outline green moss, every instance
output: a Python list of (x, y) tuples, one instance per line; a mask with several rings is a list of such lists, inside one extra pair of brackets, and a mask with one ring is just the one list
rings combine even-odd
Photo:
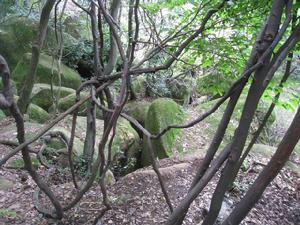
[[(209, 124), (209, 125), (206, 129), (205, 133), (211, 141), (213, 137), (221, 120), (227, 104), (228, 104), (228, 101), (225, 101), (214, 113), (205, 119), (205, 122)], [(238, 121), (241, 111), (239, 104), (238, 104), (235, 111), (234, 111), (232, 119), (229, 123), (227, 129), (227, 130), (222, 143), (221, 148), (225, 146), (226, 144), (230, 142), (231, 139), (235, 129), (236, 129)], [(214, 99), (216, 100), (209, 101), (199, 105), (197, 108), (198, 110), (201, 114), (209, 110), (216, 104), (219, 99)]]
[[(75, 104), (76, 94), (76, 92), (65, 97), (60, 99), (58, 103), (58, 110), (59, 112), (63, 112), (65, 111)], [(86, 111), (88, 102), (86, 102), (79, 107), (79, 111), (78, 115), (81, 116), (87, 116), (87, 112)], [(101, 110), (97, 108), (96, 111), (96, 117), (99, 119), (103, 119), (103, 115)], [(81, 99), (89, 95), (88, 94), (87, 92), (81, 92)], [(52, 105), (49, 109), (48, 111), (51, 112), (55, 111), (54, 110), (54, 105)]]
[(146, 95), (146, 91), (147, 87), (146, 78), (142, 76), (139, 76), (132, 80), (132, 86), (134, 93), (138, 95), (139, 96), (144, 97)]
[[(58, 103), (58, 110), (61, 112), (63, 112), (70, 108), (71, 106), (75, 104), (76, 97), (76, 93), (73, 93), (65, 97), (60, 99)], [(79, 110), (79, 114), (81, 115), (85, 115), (86, 105), (87, 104), (84, 104), (80, 106)], [(83, 92), (81, 93), (81, 97), (85, 97), (89, 95), (87, 94), (89, 93)], [(53, 105), (49, 110), (50, 111), (52, 111), (54, 107)]]
[(114, 155), (119, 152), (121, 151), (129, 158), (133, 157), (137, 157), (137, 155), (140, 149), (139, 139), (140, 139), (138, 134), (134, 128), (132, 127), (128, 121), (122, 118), (120, 118), (117, 123), (117, 127), (116, 136), (113, 142), (113, 148), (112, 146), (113, 153)]
[(144, 124), (147, 116), (148, 110), (150, 106), (151, 103), (146, 101), (132, 101), (130, 102), (129, 102), (125, 105), (124, 110), (127, 114), (134, 118), (141, 123)]
[(39, 123), (44, 123), (49, 120), (50, 116), (49, 115), (45, 110), (38, 106), (34, 104), (30, 104), (27, 110), (27, 113), (30, 119), (35, 121)]
[(3, 56), (7, 61), (11, 70), (16, 66), (18, 62), (22, 57), (24, 53), (30, 51), (32, 43), (37, 33), (37, 23), (31, 21), (26, 18), (22, 18), (18, 17), (19, 18), (13, 18), (7, 21), (3, 24), (1, 24), (0, 29), (0, 51)]
[[(12, 71), (16, 66), (21, 59), (24, 53), (31, 52), (31, 48), (34, 41), (36, 40), (38, 32), (38, 20), (34, 20), (27, 17), (11, 17), (10, 19), (0, 24), (0, 50), (1, 54), (7, 61), (11, 70)], [(53, 28), (50, 25), (48, 28), (46, 37), (44, 45), (44, 49), (48, 50), (52, 50), (56, 43), (55, 33)], [(64, 32), (64, 39), (65, 43), (71, 43), (77, 41), (72, 37)]]
[(16, 218), (17, 216), (17, 212), (15, 212), (15, 211), (8, 208), (1, 208), (0, 211), (0, 218), (7, 217), (12, 218)]
[(62, 149), (66, 147), (66, 145), (57, 138), (53, 138), (47, 143), (47, 147), (58, 150)]
[[(42, 54), (40, 56), (39, 63), (37, 69), (36, 78), (35, 82), (40, 83), (51, 84), (52, 71), (53, 69), (54, 80), (58, 82), (58, 77), (57, 66), (53, 65), (52, 67), (52, 57)], [(15, 69), (13, 70), (12, 77), (16, 84), (18, 91), (21, 89), (25, 79), (29, 70), (31, 58), (31, 53), (26, 53), (22, 59), (18, 63)], [(79, 74), (70, 68), (62, 64), (61, 69), (61, 86), (76, 89), (80, 86), (81, 82), (81, 78)]]
[[(8, 162), (8, 166), (11, 168), (16, 169), (24, 169), (25, 164), (24, 163), (23, 159), (14, 159), (16, 160), (11, 160)], [(32, 158), (32, 163), (33, 167), (37, 169), (40, 165), (40, 161), (39, 163), (38, 159), (34, 158)]]
[[(83, 143), (79, 138), (75, 137), (74, 139), (73, 148), (73, 152), (74, 152), (76, 156), (81, 156), (83, 152), (83, 148), (84, 144)], [(66, 147), (60, 140), (56, 139), (52, 139), (51, 141), (47, 146), (51, 148), (56, 149), (58, 150)], [(62, 127), (57, 127), (51, 130), (52, 131), (54, 132), (57, 131), (61, 132), (69, 139), (71, 135), (70, 131), (69, 131)]]
[(187, 78), (179, 80), (177, 79), (173, 80), (167, 83), (167, 85), (170, 90), (172, 97), (177, 103), (185, 106), (189, 104), (190, 98), (193, 92), (195, 84), (195, 80), (191, 78)]
[[(181, 107), (177, 103), (170, 99), (164, 98), (160, 98), (153, 101), (149, 108), (145, 124), (145, 128), (152, 134), (157, 134), (169, 125), (182, 123), (185, 117), (185, 114)], [(171, 129), (164, 135), (160, 139), (151, 141), (155, 152), (155, 153), (158, 158), (164, 158), (168, 157), (172, 155), (172, 148), (174, 144), (176, 137), (180, 130), (176, 129)], [(149, 165), (151, 161), (148, 148), (147, 138), (144, 136), (143, 144), (142, 159), (142, 163), (144, 166)]]
[[(31, 102), (37, 105), (47, 111), (49, 108), (50, 107), (52, 106), (53, 102), (51, 90), (51, 85), (47, 84), (35, 84), (32, 91), (31, 98)], [(75, 90), (70, 88), (63, 87), (53, 86), (53, 91), (55, 96), (57, 95), (59, 90), (60, 90), (60, 97), (62, 98), (67, 96), (73, 93), (75, 93)]]
[(6, 117), (5, 113), (1, 110), (0, 111), (0, 121), (5, 118), (6, 118)]

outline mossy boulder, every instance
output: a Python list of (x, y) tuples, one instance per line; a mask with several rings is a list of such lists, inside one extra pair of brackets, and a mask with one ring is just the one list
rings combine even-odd
[(30, 51), (33, 41), (37, 33), (37, 23), (33, 21), (29, 20), (25, 18), (14, 18), (16, 19), (11, 19), (0, 25), (0, 50), (1, 54), (7, 61), (11, 70), (16, 66), (18, 62), (22, 57), (24, 53)]
[[(59, 112), (63, 112), (65, 111), (75, 104), (76, 97), (76, 93), (71, 93), (73, 94), (68, 95), (65, 97), (60, 99), (58, 103), (58, 110)], [(82, 104), (79, 108), (78, 116), (87, 116), (87, 108), (88, 100), (86, 103)], [(99, 119), (103, 119), (103, 115), (101, 110), (98, 107), (96, 110), (96, 117)], [(81, 98), (87, 97), (89, 94), (86, 92), (81, 92)], [(51, 112), (55, 111), (54, 110), (54, 105), (52, 105), (49, 109), (48, 111)]]
[(190, 101), (190, 99), (193, 93), (195, 84), (195, 80), (192, 78), (186, 78), (181, 80), (177, 79), (173, 79), (169, 81), (167, 81), (167, 86), (169, 89), (171, 93), (172, 98), (179, 104), (183, 105), (184, 106), (188, 105)]
[(0, 121), (5, 118), (6, 118), (6, 116), (4, 112), (0, 109)]
[(144, 97), (147, 96), (147, 82), (145, 77), (143, 76), (139, 76), (137, 77), (132, 79), (132, 87), (135, 94), (140, 97)]
[(34, 104), (30, 104), (28, 108), (26, 113), (28, 114), (29, 118), (30, 119), (35, 121), (39, 123), (44, 123), (49, 120), (50, 117), (47, 111), (46, 111), (42, 108)]
[[(36, 39), (38, 32), (39, 21), (25, 17), (14, 17), (0, 24), (0, 52), (7, 61), (11, 70), (13, 70), (19, 61), (22, 57), (25, 52), (31, 52), (32, 45)], [(48, 28), (44, 45), (44, 49), (49, 50), (53, 49), (56, 43), (55, 33), (53, 28), (50, 25)], [(67, 33), (63, 33), (65, 43), (73, 43), (77, 41), (72, 36)]]
[[(40, 123), (44, 123), (50, 119), (50, 116), (47, 111), (46, 111), (42, 108), (32, 103), (28, 106), (28, 107), (24, 118), (28, 119), (28, 118), (33, 121)], [(5, 115), (6, 116), (11, 116), (10, 111), (7, 109), (6, 109), (2, 111)], [(17, 102), (19, 98), (20, 97), (15, 95), (14, 98), (15, 102)], [(0, 119), (1, 117), (1, 112), (0, 114)]]
[[(160, 132), (169, 125), (174, 124), (178, 124), (183, 122), (185, 117), (185, 113), (180, 105), (179, 105), (174, 101), (170, 99), (164, 98), (160, 98), (153, 101), (149, 108), (147, 116), (145, 123), (145, 127), (150, 133), (154, 135)], [(176, 129), (171, 129), (165, 134), (157, 140), (153, 140), (152, 143), (153, 149), (156, 156), (161, 159), (162, 158), (170, 157), (173, 153), (172, 149), (174, 145), (177, 136), (180, 130)], [(143, 140), (142, 161), (142, 165), (145, 166), (151, 164), (151, 159), (149, 151), (148, 142), (146, 137), (144, 136)]]
[(151, 102), (145, 101), (129, 101), (124, 107), (124, 112), (135, 119), (140, 123), (143, 125), (144, 125), (145, 121), (147, 116), (148, 110), (151, 104)]
[[(115, 136), (112, 147), (112, 156), (117, 165), (119, 157), (128, 159), (128, 161), (136, 161), (140, 154), (141, 150), (141, 145), (139, 136), (136, 131), (131, 125), (128, 121), (120, 117), (117, 122), (116, 136)], [(77, 116), (77, 122), (76, 129), (77, 133), (85, 134), (87, 125), (86, 119), (88, 118), (81, 116)], [(103, 129), (104, 121), (96, 118), (96, 133), (97, 137), (102, 135)], [(71, 127), (72, 121), (72, 116), (68, 115), (65, 120), (68, 127)], [(98, 144), (99, 139), (97, 138), (95, 145), (95, 150), (96, 148), (95, 154), (97, 154)], [(134, 165), (126, 166), (126, 170), (135, 166), (135, 162)], [(57, 149), (64, 147), (61, 143), (60, 145), (55, 147)], [(107, 148), (106, 151), (107, 153)]]
[(138, 134), (135, 129), (131, 126), (129, 122), (123, 118), (119, 118), (117, 123), (117, 127), (116, 136), (113, 142), (113, 148), (112, 146), (113, 153), (114, 155), (119, 152), (121, 151), (128, 158), (138, 157), (137, 156), (140, 150), (140, 139)]
[[(47, 111), (52, 106), (53, 102), (51, 88), (51, 86), (52, 85), (39, 83), (34, 85), (31, 95), (31, 102), (37, 105)], [(60, 97), (63, 98), (71, 94), (75, 94), (75, 90), (70, 88), (63, 87), (53, 86), (53, 90), (54, 96), (58, 96), (57, 95), (60, 90)]]
[[(51, 84), (52, 76), (52, 71), (53, 69), (54, 80), (58, 82), (58, 73), (57, 66), (53, 65), (52, 67), (52, 57), (41, 53), (37, 69), (36, 78), (35, 82), (40, 83)], [(16, 67), (12, 73), (12, 79), (16, 82), (17, 90), (20, 91), (29, 70), (30, 69), (31, 53), (26, 53), (23, 57), (18, 63)], [(76, 89), (80, 86), (81, 82), (81, 77), (77, 72), (63, 64), (61, 66), (61, 86)], [(53, 85), (57, 85), (56, 83)]]
[(112, 145), (113, 165), (116, 173), (120, 175), (125, 175), (135, 170), (139, 165), (139, 161), (141, 150), (141, 141), (139, 136), (136, 130), (132, 127), (128, 121), (123, 118), (119, 118), (117, 124), (116, 135)]
[[(73, 153), (77, 156), (81, 156), (83, 153), (83, 148), (84, 144), (83, 143), (79, 138), (75, 137), (74, 139), (73, 148)], [(47, 146), (54, 149), (59, 150), (66, 148), (65, 144), (58, 139), (56, 138), (52, 138), (47, 144)], [(51, 132), (61, 132), (68, 140), (68, 142), (71, 135), (70, 131), (62, 127), (57, 127), (52, 129), (51, 128)]]
[[(58, 101), (58, 110), (59, 112), (63, 112), (65, 111), (75, 104), (76, 97), (76, 93), (75, 92), (73, 93), (68, 95), (62, 98)], [(79, 113), (77, 113), (81, 116), (86, 116), (86, 102), (79, 107)], [(88, 96), (88, 93), (86, 92), (81, 92), (81, 98)], [(53, 112), (54, 110), (54, 105), (53, 105), (49, 108), (49, 112)]]
[[(23, 159), (13, 159), (8, 162), (8, 167), (14, 169), (24, 169), (25, 164), (24, 163)], [(40, 163), (38, 159), (34, 157), (31, 158), (31, 159), (33, 167), (36, 169), (40, 166)]]

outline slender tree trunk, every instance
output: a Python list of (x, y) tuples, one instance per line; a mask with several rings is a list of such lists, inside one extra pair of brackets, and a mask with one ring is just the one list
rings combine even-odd
[(93, 100), (90, 100), (87, 105), (87, 127), (85, 140), (84, 145), (83, 153), (83, 157), (85, 161), (86, 168), (89, 173), (91, 173), (93, 158), (95, 146), (96, 130), (96, 111), (95, 102), (94, 104)]
[(202, 162), (200, 167), (197, 172), (196, 176), (195, 176), (191, 186), (191, 188), (193, 188), (203, 176), (206, 171), (207, 170), (217, 151), (224, 137), (226, 130), (231, 118), (233, 112), (240, 95), (243, 89), (244, 88), (240, 88), (230, 99), (230, 100), (223, 115), (222, 119), (219, 124), (216, 132), (211, 143), (207, 152)]
[(38, 36), (36, 41), (32, 47), (32, 56), (30, 66), (30, 68), (25, 79), (18, 103), (17, 103), (20, 110), (23, 115), (25, 113), (30, 102), (30, 97), (33, 87), (35, 81), (38, 64), (39, 62), (40, 52), (43, 46), (46, 35), (50, 14), (56, 1), (57, 0), (47, 0), (42, 10), (40, 21), (39, 25)]
[[(0, 93), (0, 108), (8, 108), (11, 114), (14, 118), (16, 123), (17, 133), (17, 137), (19, 144), (25, 143), (25, 130), (23, 117), (16, 104), (13, 97), (13, 91), (11, 83), (10, 75), (10, 71), (7, 64), (6, 60), (0, 55), (0, 76), (2, 79), (4, 86), (4, 94)], [(62, 207), (51, 190), (34, 169), (30, 155), (28, 146), (25, 146), (22, 150), (22, 154), (24, 162), (24, 166), (32, 178), (36, 183), (39, 188), (46, 194), (52, 203), (55, 209), (55, 213), (42, 211), (49, 216), (61, 219), (63, 215)]]
[(300, 107), (295, 116), (293, 121), (278, 147), (277, 150), (267, 165), (260, 174), (254, 183), (247, 192), (245, 196), (241, 201), (235, 208), (226, 220), (221, 224), (224, 225), (239, 224), (245, 217), (258, 201), (266, 188), (270, 183), (277, 175), (283, 167), (288, 160), (295, 146), (300, 138)]
[[(110, 27), (110, 48), (109, 57), (106, 67), (105, 65), (104, 73), (105, 75), (109, 75), (113, 70), (114, 69), (117, 62), (117, 56), (118, 52), (117, 45), (115, 41)], [(116, 22), (118, 21), (118, 16), (119, 14), (121, 1), (119, 0), (114, 0), (112, 1), (111, 10), (111, 15), (115, 23)]]
[[(212, 159), (220, 144), (220, 141), (222, 141), (221, 137), (217, 137), (220, 135), (224, 136), (226, 124), (229, 122), (231, 112), (234, 108), (234, 102), (238, 100), (233, 96), (239, 97), (240, 93), (243, 89), (236, 89), (236, 92), (238, 92), (231, 97), (231, 105), (228, 105), (222, 119), (221, 123), (218, 128), (216, 135), (213, 140), (210, 147), (209, 146), (208, 156), (206, 156), (204, 161), (198, 170), (190, 189), (188, 194), (182, 202), (174, 211), (168, 220), (168, 225), (178, 225), (182, 224), (185, 215), (189, 207), (192, 202), (203, 189), (218, 170), (223, 163), (227, 158), (231, 150), (233, 145), (229, 144), (224, 149), (216, 159), (212, 163), (211, 167), (209, 167), (211, 159)], [(263, 61), (266, 61), (266, 57), (267, 59), (271, 53), (270, 49), (266, 52), (263, 51), (268, 47), (263, 45), (262, 41), (265, 37), (267, 22), (262, 28), (258, 35), (248, 62), (245, 68), (244, 74), (249, 72), (247, 71), (254, 71), (250, 68), (260, 68)], [(272, 45), (272, 50), (275, 46), (273, 44), (278, 42), (277, 38)], [(247, 81), (246, 79), (241, 85), (242, 87)], [(261, 83), (264, 81), (262, 79)]]
[[(242, 164), (251, 150), (253, 146), (256, 142), (272, 113), (280, 96), (281, 93), (280, 92), (275, 96), (274, 100), (270, 106), (263, 119), (259, 127), (254, 134), (254, 135), (246, 149), (243, 154), (243, 155), (239, 161), (239, 162), (234, 170), (235, 170), (235, 176), (234, 174), (235, 178)], [(293, 55), (293, 53), (290, 53), (288, 57), (285, 73), (280, 82), (279, 87), (282, 88), (284, 83), (287, 80), (291, 73), (291, 67)], [(232, 186), (232, 184), (228, 186)]]
[[(272, 77), (275, 73), (274, 69), (278, 67), (278, 63), (283, 62), (280, 60), (270, 63), (270, 53), (269, 56), (262, 68), (257, 70), (254, 76), (254, 80), (251, 85), (244, 107), (238, 128), (236, 130), (235, 134), (231, 143), (232, 149), (225, 167), (212, 198), (208, 215), (205, 218), (203, 225), (209, 225), (214, 224), (220, 211), (224, 196), (229, 186), (233, 181), (235, 177), (235, 173), (234, 169), (236, 166), (243, 150), (249, 131), (250, 125), (253, 119), (254, 114), (261, 96), (267, 85), (269, 77), (268, 76)], [(273, 40), (277, 35), (283, 10), (285, 3), (286, 2), (278, 0), (274, 1), (270, 16), (264, 33), (264, 37), (261, 43), (261, 48), (264, 52), (269, 46)], [(287, 57), (283, 55), (282, 57)]]

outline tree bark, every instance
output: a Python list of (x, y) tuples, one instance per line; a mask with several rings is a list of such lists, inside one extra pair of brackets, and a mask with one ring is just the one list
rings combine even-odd
[[(215, 190), (212, 198), (208, 214), (204, 220), (203, 225), (209, 225), (214, 224), (220, 211), (225, 193), (228, 189), (228, 187), (233, 181), (235, 177), (234, 170), (242, 152), (249, 132), (250, 125), (253, 119), (253, 117), (262, 94), (266, 87), (266, 80), (268, 75), (273, 76), (275, 72), (273, 66), (275, 62), (270, 65), (270, 61), (271, 55), (269, 54), (264, 66), (256, 71), (254, 78), (248, 93), (239, 124), (231, 143), (232, 149), (223, 172)], [(261, 40), (260, 46), (261, 52), (264, 52), (270, 45), (273, 40), (277, 35), (283, 10), (285, 3), (284, 1), (276, 0), (273, 4), (272, 9), (267, 24), (262, 41)], [(278, 61), (275, 67), (278, 68), (277, 65)]]
[(37, 69), (39, 61), (40, 52), (43, 46), (46, 35), (50, 14), (55, 4), (56, 0), (47, 0), (42, 10), (40, 21), (39, 25), (38, 36), (36, 41), (32, 47), (32, 56), (30, 66), (30, 68), (25, 79), (23, 87), (17, 104), (22, 114), (26, 113), (27, 108), (30, 102), (30, 96), (32, 91), (36, 76)]
[(277, 150), (267, 165), (263, 170), (250, 188), (247, 192), (245, 196), (241, 201), (235, 208), (226, 220), (221, 224), (224, 225), (239, 224), (252, 208), (258, 201), (266, 188), (270, 183), (274, 179), (285, 164), (288, 160), (295, 146), (300, 138), (300, 106), (289, 128), (278, 147)]
[[(118, 50), (116, 42), (112, 33), (111, 27), (110, 29), (110, 48), (109, 57), (106, 67), (105, 65), (104, 73), (105, 75), (109, 75), (113, 70), (114, 69), (117, 62), (117, 56)], [(119, 14), (121, 1), (119, 0), (113, 0), (112, 2), (111, 9), (111, 13), (110, 14), (112, 18), (115, 22), (118, 20), (118, 16)]]
[[(92, 99), (90, 99), (87, 105), (87, 130), (84, 144), (83, 155), (84, 160), (85, 158), (85, 163), (87, 171), (91, 174), (93, 158), (95, 145), (96, 131), (96, 111), (95, 104)], [(92, 90), (91, 93), (93, 95)]]
[[(55, 218), (61, 219), (63, 215), (62, 207), (59, 202), (56, 198), (54, 194), (44, 181), (41, 178), (35, 170), (32, 164), (28, 146), (26, 145), (21, 149), (25, 168), (28, 172), (37, 185), (48, 197), (53, 205), (55, 209), (54, 213), (46, 211), (40, 211), (43, 213)], [(17, 132), (17, 138), (20, 144), (25, 143), (25, 130), (23, 116), (19, 110), (17, 105), (14, 100), (12, 91), (7, 90), (6, 95), (6, 100), (9, 104), (6, 106), (10, 111), (11, 114), (15, 120), (16, 124)], [(5, 88), (3, 89), (11, 88), (10, 72), (6, 61), (0, 54), (0, 76), (2, 77)]]

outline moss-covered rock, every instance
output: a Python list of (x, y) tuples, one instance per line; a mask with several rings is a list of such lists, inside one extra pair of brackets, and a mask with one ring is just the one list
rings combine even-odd
[(18, 18), (12, 19), (0, 25), (0, 50), (1, 54), (7, 61), (11, 70), (16, 66), (18, 62), (22, 57), (24, 53), (30, 51), (31, 46), (35, 37), (37, 33), (37, 23), (26, 18), (20, 18), (22, 17)]
[(138, 134), (134, 128), (133, 130), (133, 128), (128, 121), (120, 117), (117, 123), (117, 130), (116, 132), (117, 134), (114, 140), (113, 145), (113, 153), (115, 154), (120, 151), (124, 153), (127, 158), (132, 158), (137, 156), (140, 150), (140, 139)]
[[(30, 119), (31, 120), (39, 123), (43, 123), (47, 121), (50, 117), (48, 113), (45, 110), (38, 106), (34, 104), (30, 104), (27, 109), (26, 113), (24, 116), (24, 120), (27, 121)], [(3, 109), (2, 113), (3, 112), (5, 116), (11, 116), (10, 110), (8, 109)], [(17, 102), (19, 98), (19, 96), (15, 95), (14, 96), (14, 101)]]
[[(185, 117), (185, 114), (182, 108), (174, 101), (170, 99), (164, 98), (159, 98), (152, 102), (149, 108), (145, 124), (145, 128), (152, 134), (157, 134), (169, 125), (174, 124), (182, 123)], [(160, 139), (152, 141), (153, 150), (155, 151), (155, 155), (159, 158), (164, 158), (168, 157), (172, 155), (172, 150), (176, 137), (179, 132), (179, 129), (171, 129), (164, 135)], [(151, 159), (149, 151), (148, 146), (147, 138), (145, 136), (143, 142), (142, 159), (142, 163), (145, 167), (151, 163)]]
[(112, 145), (113, 165), (115, 172), (120, 175), (125, 175), (135, 170), (139, 165), (139, 161), (141, 150), (141, 143), (140, 138), (136, 130), (132, 127), (128, 121), (122, 118), (119, 118), (117, 125), (116, 135)]
[[(79, 138), (75, 137), (74, 140), (73, 147), (73, 151), (76, 156), (81, 156), (83, 152), (83, 148), (84, 144), (83, 143)], [(50, 142), (47, 143), (47, 146), (54, 149), (58, 150), (66, 148), (65, 144), (60, 141), (59, 139), (53, 138), (52, 138)], [(71, 135), (70, 131), (62, 127), (57, 127), (50, 130), (53, 132), (59, 132), (63, 133), (63, 135), (69, 139)]]
[(140, 97), (145, 97), (147, 94), (147, 82), (145, 77), (143, 76), (139, 76), (133, 79), (132, 80), (132, 87), (135, 94)]
[[(75, 103), (76, 99), (76, 93), (71, 93), (73, 94), (68, 95), (65, 97), (60, 99), (58, 103), (58, 108), (59, 112), (63, 112), (70, 108)], [(86, 114), (87, 102), (83, 104), (79, 107), (79, 115), (82, 116), (86, 116)], [(88, 96), (88, 93), (86, 92), (81, 92), (81, 99)], [(52, 110), (54, 106), (51, 106), (51, 108)]]
[[(47, 84), (41, 84), (39, 83), (34, 85), (31, 95), (31, 102), (37, 105), (47, 111), (48, 111), (49, 107), (51, 107), (53, 103), (51, 88), (51, 85)], [(56, 97), (58, 93), (60, 90), (60, 97), (63, 98), (71, 94), (75, 94), (75, 90), (70, 88), (63, 87), (53, 86), (53, 92)]]
[[(71, 106), (75, 104), (76, 97), (76, 93), (72, 93), (72, 94), (66, 96), (60, 99), (58, 103), (58, 110), (59, 112), (63, 112), (70, 108)], [(79, 113), (77, 113), (81, 116), (86, 116), (86, 102), (79, 107)], [(86, 92), (81, 92), (81, 98), (88, 96), (88, 93)], [(48, 111), (51, 112), (55, 111), (54, 110), (54, 105), (52, 105), (49, 109)]]
[[(40, 83), (51, 84), (52, 74), (53, 69), (54, 80), (58, 82), (58, 73), (57, 66), (53, 65), (52, 67), (52, 59), (49, 55), (41, 54), (40, 57), (36, 75), (36, 83)], [(18, 91), (21, 89), (25, 79), (29, 70), (31, 58), (31, 53), (26, 53), (23, 57), (18, 63), (16, 67), (12, 73), (12, 77), (16, 84)], [(76, 89), (80, 86), (81, 82), (81, 77), (77, 72), (63, 64), (61, 66), (61, 86)], [(57, 85), (56, 83), (53, 85)]]
[[(120, 169), (121, 166), (118, 161), (122, 158), (122, 159), (126, 158), (125, 163), (123, 164), (124, 170), (124, 174), (131, 170), (133, 170), (136, 166), (137, 160), (140, 156), (141, 149), (141, 145), (139, 136), (134, 128), (130, 124), (128, 121), (122, 118), (119, 118), (117, 125), (116, 135), (113, 142), (112, 149), (112, 157), (114, 160), (113, 164)], [(85, 134), (87, 125), (86, 117), (78, 116), (77, 119), (76, 132), (83, 134)], [(97, 137), (101, 136), (103, 132), (104, 121), (97, 119), (96, 122), (96, 133)], [(72, 116), (67, 116), (65, 121), (68, 126), (71, 127), (72, 120)], [(95, 149), (96, 149), (95, 154), (97, 154), (98, 144), (99, 138), (96, 138)], [(60, 145), (54, 146), (50, 146), (58, 149), (63, 148), (62, 142), (58, 144)], [(129, 166), (128, 163), (130, 160), (131, 164)]]
[[(23, 159), (13, 159), (8, 162), (8, 167), (14, 169), (24, 169), (25, 164), (24, 163)], [(34, 157), (31, 158), (33, 167), (37, 169), (40, 165), (40, 163), (38, 159)]]
[[(21, 59), (24, 53), (31, 52), (32, 45), (36, 39), (38, 33), (38, 29), (39, 21), (25, 17), (14, 17), (0, 24), (0, 52), (6, 59), (8, 63), (11, 70), (13, 70), (17, 64)], [(48, 28), (44, 45), (44, 49), (49, 50), (53, 49), (56, 43), (55, 33), (53, 28), (50, 25)], [(72, 43), (77, 41), (67, 33), (63, 33), (65, 43)]]
[(34, 104), (30, 104), (27, 110), (27, 113), (29, 117), (29, 119), (33, 120), (39, 123), (44, 123), (49, 120), (50, 116), (49, 115), (45, 110), (38, 106)]
[(129, 101), (124, 107), (124, 112), (130, 116), (136, 119), (137, 121), (143, 125), (144, 125), (145, 121), (147, 116), (148, 110), (151, 104), (151, 102), (143, 101)]
[(1, 110), (0, 111), (0, 121), (5, 118), (6, 118), (6, 117), (5, 113)]
[(189, 104), (191, 96), (192, 96), (194, 89), (195, 84), (195, 80), (192, 78), (186, 78), (182, 80), (176, 79), (174, 79), (166, 83), (171, 93), (172, 97), (177, 103), (185, 106)]
[[(76, 93), (72, 93), (72, 94), (60, 99), (58, 103), (58, 110), (59, 112), (63, 112), (70, 108), (70, 107), (74, 105), (76, 98)], [(81, 116), (87, 116), (87, 106), (88, 102), (86, 102), (79, 107), (79, 111), (78, 115)], [(98, 107), (96, 110), (96, 117), (99, 119), (103, 119), (103, 115), (101, 110)], [(86, 92), (81, 92), (81, 98), (88, 96), (88, 93)], [(54, 110), (54, 105), (52, 105), (49, 109), (48, 111), (51, 112), (55, 111)]]

